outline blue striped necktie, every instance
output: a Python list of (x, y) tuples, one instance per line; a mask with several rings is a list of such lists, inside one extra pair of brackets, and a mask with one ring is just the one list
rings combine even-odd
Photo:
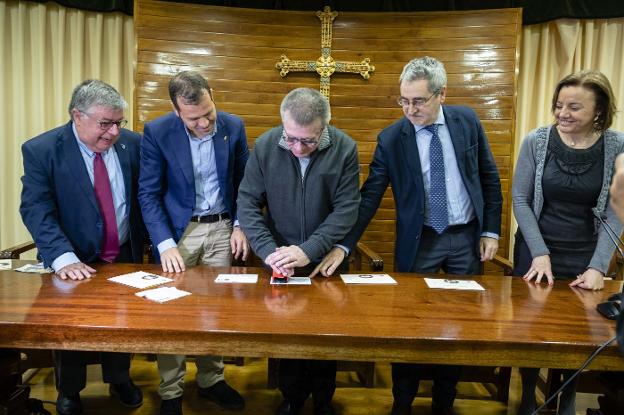
[(438, 133), (438, 124), (432, 124), (424, 128), (432, 134), (429, 151), (430, 173), (429, 206), (429, 216), (430, 226), (440, 235), (448, 226), (448, 216), (447, 197), (445, 175), (445, 168), (443, 152), (441, 142)]

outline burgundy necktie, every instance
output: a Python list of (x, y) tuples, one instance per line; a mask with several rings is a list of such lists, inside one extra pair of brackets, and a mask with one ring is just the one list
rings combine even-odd
[(100, 258), (107, 262), (111, 262), (119, 255), (119, 238), (115, 212), (110, 182), (106, 166), (102, 158), (101, 153), (95, 153), (94, 168), (94, 185), (95, 195), (99, 205), (104, 221), (104, 230)]

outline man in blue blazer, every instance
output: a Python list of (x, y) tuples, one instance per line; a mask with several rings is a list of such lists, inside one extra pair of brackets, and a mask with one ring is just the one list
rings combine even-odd
[[(400, 272), (435, 273), (441, 269), (450, 274), (469, 275), (479, 273), (479, 261), (491, 260), (497, 252), (501, 221), (502, 198), (499, 175), (482, 126), (474, 111), (466, 107), (456, 106), (443, 106), (446, 94), (446, 73), (442, 63), (429, 56), (409, 61), (400, 77), (400, 97), (397, 101), (403, 110), (405, 117), (386, 128), (380, 134), (367, 179), (362, 188), (358, 222), (340, 244), (352, 251), (373, 217), (389, 184), (391, 184), (396, 207), (397, 224), (396, 228), (395, 269)], [(392, 415), (410, 414), (412, 402), (417, 393), (422, 365), (392, 364), (394, 405)], [(456, 393), (455, 387), (460, 373), (459, 366), (434, 366), (432, 372), (434, 381), (432, 406), (435, 414), (450, 414)], [(331, 275), (344, 256), (344, 250), (337, 247), (329, 253), (318, 268), (322, 275)]]
[[(20, 210), (23, 221), (31, 234), (45, 266), (51, 266), (59, 277), (65, 280), (80, 280), (91, 277), (96, 270), (90, 266), (99, 262), (142, 262), (144, 234), (139, 205), (136, 195), (139, 171), (140, 135), (122, 128), (126, 123), (124, 117), (125, 101), (113, 87), (101, 81), (86, 80), (74, 89), (69, 107), (70, 122), (27, 141), (22, 147), (24, 171)], [(82, 408), (79, 393), (86, 385), (86, 372), (87, 352), (54, 351), (57, 395), (57, 413), (64, 415), (82, 413)], [(129, 377), (130, 353), (100, 353), (104, 381), (111, 384), (110, 389), (126, 406), (135, 407), (142, 404), (142, 394)]]
[[(169, 93), (173, 106), (172, 112), (145, 124), (141, 152), (141, 163), (139, 185), (139, 198), (146, 226), (154, 245), (158, 249), (164, 272), (183, 272), (186, 266), (201, 264), (216, 266), (229, 266), (232, 257), (246, 259), (249, 249), (247, 240), (237, 223), (236, 198), (248, 157), (247, 138), (242, 120), (234, 115), (217, 111), (208, 82), (199, 73), (192, 71), (183, 71), (174, 76), (169, 82)], [(224, 381), (222, 356), (198, 356), (196, 360), (199, 394), (227, 409), (243, 409), (244, 399)], [(162, 399), (161, 414), (180, 414), (185, 374), (185, 355), (158, 355), (158, 365), (162, 380), (159, 390)]]

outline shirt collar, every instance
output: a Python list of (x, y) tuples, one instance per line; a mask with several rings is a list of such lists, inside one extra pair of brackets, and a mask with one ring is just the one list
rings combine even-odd
[(193, 137), (188, 129), (185, 124), (184, 127), (185, 131), (189, 139), (190, 140), (198, 142), (209, 140), (210, 140), (216, 135), (217, 131), (217, 124), (215, 120), (215, 123), (214, 128), (212, 132), (207, 134), (206, 136), (198, 138), (199, 137)]

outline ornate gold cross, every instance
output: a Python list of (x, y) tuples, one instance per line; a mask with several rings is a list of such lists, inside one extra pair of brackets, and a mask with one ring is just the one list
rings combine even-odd
[(343, 73), (358, 73), (365, 79), (369, 79), (371, 72), (374, 72), (375, 67), (370, 64), (370, 59), (366, 58), (360, 62), (352, 62), (336, 61), (331, 57), (332, 27), (333, 21), (339, 12), (332, 12), (329, 6), (325, 6), (323, 12), (317, 11), (316, 15), (321, 21), (321, 28), (322, 32), (321, 41), (321, 56), (315, 61), (290, 60), (286, 55), (281, 55), (281, 60), (276, 64), (276, 68), (280, 70), (280, 74), (283, 78), (290, 72), (317, 72), (320, 76), (320, 92), (329, 99), (330, 93), (330, 77), (334, 72)]

